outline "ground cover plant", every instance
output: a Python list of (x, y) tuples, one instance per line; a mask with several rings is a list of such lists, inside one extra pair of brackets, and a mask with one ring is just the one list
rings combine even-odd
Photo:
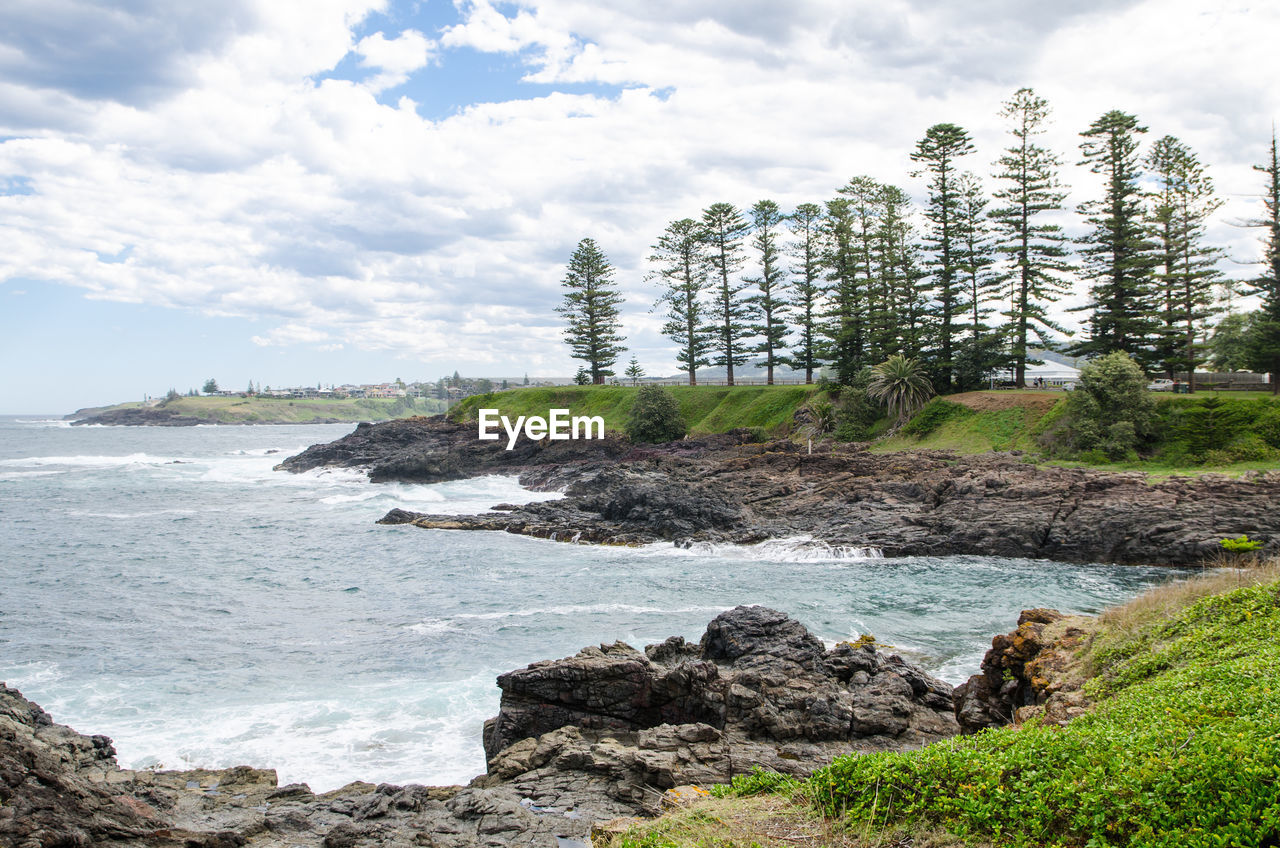
[(1243, 587), (1199, 598), (1178, 609), (1113, 616), (1089, 648), (1088, 659), (1096, 674), (1085, 690), (1098, 702), (1092, 711), (1061, 728), (1036, 724), (984, 732), (905, 754), (878, 754), (840, 759), (811, 778), (805, 789), (826, 814), (873, 827), (921, 825), (1013, 845), (1273, 846), (1280, 842), (1280, 641), (1273, 636), (1280, 625), (1280, 581), (1274, 566)]

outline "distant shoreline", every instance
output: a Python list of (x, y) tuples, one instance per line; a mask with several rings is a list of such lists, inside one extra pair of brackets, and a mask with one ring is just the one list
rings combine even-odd
[(178, 427), (204, 425), (227, 425), (232, 426), (377, 422), (400, 418), (438, 414), (443, 411), (443, 401), (423, 398), (371, 398), (349, 399), (309, 398), (292, 399), (256, 396), (230, 397), (182, 396), (152, 404), (132, 402), (103, 407), (86, 407), (63, 417), (73, 425), (136, 426)]

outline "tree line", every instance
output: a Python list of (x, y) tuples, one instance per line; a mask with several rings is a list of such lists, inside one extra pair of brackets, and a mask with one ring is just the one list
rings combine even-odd
[[(966, 129), (950, 122), (931, 125), (910, 154), (915, 176), (926, 179), (926, 200), (919, 210), (904, 189), (866, 176), (853, 177), (824, 203), (803, 203), (788, 212), (766, 198), (744, 210), (725, 202), (712, 203), (697, 216), (671, 221), (651, 246), (646, 279), (659, 287), (655, 307), (666, 319), (662, 329), (693, 386), (700, 367), (724, 367), (729, 386), (748, 362), (765, 369), (770, 384), (778, 367), (803, 371), (807, 383), (826, 365), (846, 384), (868, 367), (896, 355), (919, 363), (939, 393), (978, 388), (993, 371), (1009, 369), (1023, 388), (1032, 351), (1040, 347), (1091, 358), (1119, 351), (1132, 356), (1149, 373), (1195, 372), (1218, 317), (1241, 295), (1261, 295), (1260, 311), (1228, 321), (1238, 363), (1280, 377), (1280, 161), (1273, 132), (1269, 161), (1255, 168), (1265, 175), (1264, 217), (1246, 224), (1264, 229), (1264, 271), (1249, 283), (1226, 278), (1218, 267), (1226, 252), (1206, 240), (1206, 225), (1222, 203), (1204, 166), (1190, 146), (1167, 134), (1143, 149), (1142, 138), (1149, 130), (1133, 115), (1112, 109), (1081, 132), (1080, 163), (1104, 179), (1102, 194), (1076, 207), (1089, 230), (1072, 241), (1060, 225), (1066, 214), (1062, 158), (1041, 142), (1050, 113), (1048, 102), (1024, 87), (1001, 106), (1009, 137), (987, 182), (967, 166), (977, 151)], [(592, 238), (578, 244), (564, 279), (565, 338), (592, 383), (603, 383), (624, 350), (619, 315), (622, 298), (609, 260)], [(1069, 294), (1077, 277), (1089, 285), (1078, 337), (1050, 318), (1051, 305)]]

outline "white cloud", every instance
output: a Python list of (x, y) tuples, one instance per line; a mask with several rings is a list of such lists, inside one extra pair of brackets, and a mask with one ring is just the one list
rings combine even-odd
[[(1224, 10), (1189, 0), (1044, 8), (1005, 0), (959, 4), (927, 0), (853, 3), (812, 0), (796, 4), (556, 0), (469, 4), (464, 22), (441, 33), (438, 45), (417, 29), (355, 38), (356, 26), (384, 5), (376, 0), (262, 1), (245, 7), (214, 39), (177, 38), (148, 65), (152, 76), (121, 84), (118, 94), (88, 87), (84, 76), (22, 75), (3, 70), (6, 55), (38, 46), (0, 42), (0, 132), (18, 136), (0, 144), (0, 177), (25, 177), (33, 194), (0, 197), (0, 279), (40, 279), (81, 287), (96, 297), (259, 318), (273, 325), (255, 343), (389, 350), (445, 364), (465, 352), (510, 373), (572, 372), (554, 312), (564, 263), (578, 239), (591, 234), (610, 255), (629, 294), (625, 331), (652, 374), (665, 370), (643, 258), (666, 222), (723, 199), (745, 206), (766, 195), (785, 206), (826, 199), (849, 177), (863, 172), (922, 191), (907, 175), (910, 149), (931, 123), (950, 120), (970, 128), (981, 150), (967, 165), (987, 174), (1005, 139), (997, 107), (1018, 85), (1033, 84), (1056, 109), (1049, 142), (1074, 163), (1079, 130), (1110, 107), (1135, 111), (1157, 136), (1173, 132), (1201, 152), (1228, 201), (1213, 232), (1241, 260), (1255, 257), (1257, 233), (1227, 225), (1254, 212), (1258, 162), (1280, 103), (1271, 82), (1279, 69), (1260, 32), (1277, 30), (1280, 11), (1265, 6)], [(376, 95), (412, 77), (425, 83), (461, 49), (516, 55), (527, 64), (526, 80), (547, 85), (600, 83), (599, 94), (557, 94), (470, 106), (442, 121), (423, 119), (407, 97), (387, 106)], [(318, 78), (351, 54), (377, 73), (365, 84)], [(1093, 190), (1090, 176), (1068, 167), (1076, 202)], [(181, 67), (177, 82), (164, 88), (164, 69)]]
[(435, 43), (416, 30), (409, 29), (393, 39), (387, 39), (381, 31), (364, 38), (356, 45), (355, 52), (361, 56), (361, 66), (378, 68), (381, 72), (364, 84), (371, 91), (377, 93), (402, 84), (408, 79), (411, 73), (425, 67), (431, 60), (435, 51)]

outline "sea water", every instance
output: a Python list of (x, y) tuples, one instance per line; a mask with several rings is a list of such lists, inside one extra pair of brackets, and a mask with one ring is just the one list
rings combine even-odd
[(353, 781), (441, 784), (464, 782), (484, 770), (480, 728), (498, 710), (497, 674), (539, 660), (570, 655), (586, 645), (622, 640), (639, 647), (675, 634), (696, 641), (714, 615), (737, 604), (762, 604), (787, 612), (829, 643), (869, 633), (953, 684), (975, 672), (993, 634), (1011, 630), (1021, 609), (1042, 606), (1091, 613), (1177, 575), (1170, 570), (976, 557), (880, 558), (875, 551), (829, 547), (809, 538), (781, 540), (750, 547), (658, 544), (639, 548), (596, 547), (485, 532), (439, 531), (374, 524), (391, 507), (438, 513), (479, 513), (494, 504), (559, 497), (523, 490), (513, 477), (488, 477), (436, 485), (372, 484), (356, 469), (318, 470), (296, 475), (272, 470), (276, 463), (309, 445), (342, 437), (352, 425), (211, 427), (73, 427), (52, 418), (0, 417), (0, 678), (81, 732), (110, 735), (125, 767), (226, 767), (240, 764), (277, 768), (282, 782), (306, 782), (319, 792)]

